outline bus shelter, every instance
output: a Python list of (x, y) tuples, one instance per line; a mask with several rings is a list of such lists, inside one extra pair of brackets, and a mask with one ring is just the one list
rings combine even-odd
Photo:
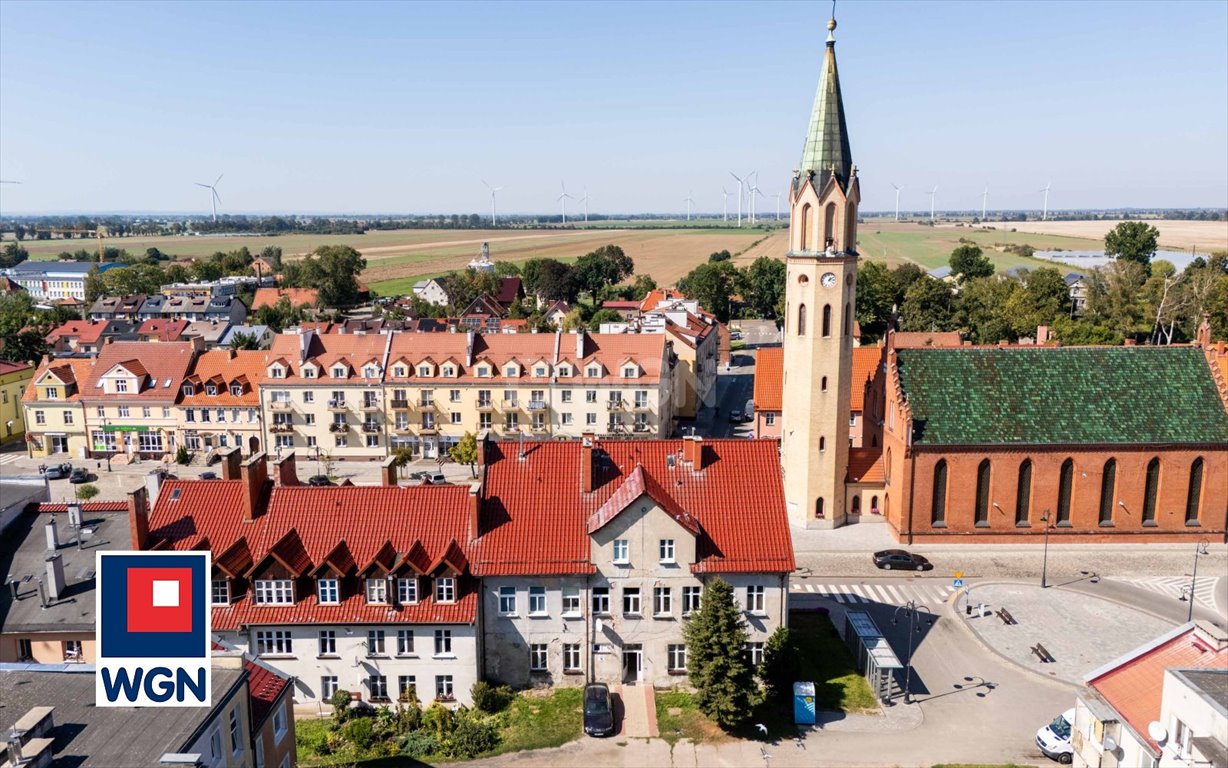
[(865, 612), (850, 611), (846, 615), (844, 638), (846, 644), (855, 657), (857, 670), (864, 675), (878, 701), (887, 701), (892, 697), (897, 671), (903, 668), (896, 655), (870, 615)]

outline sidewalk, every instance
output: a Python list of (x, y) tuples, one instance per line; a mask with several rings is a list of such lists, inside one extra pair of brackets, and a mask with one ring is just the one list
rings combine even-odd
[(622, 727), (618, 735), (627, 738), (654, 738), (659, 736), (655, 705), (655, 692), (651, 685), (625, 685), (619, 685), (617, 691), (623, 707)]

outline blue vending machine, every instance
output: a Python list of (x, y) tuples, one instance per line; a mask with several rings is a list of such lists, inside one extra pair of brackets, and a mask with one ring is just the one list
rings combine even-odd
[(815, 684), (811, 682), (795, 682), (793, 686), (794, 702), (794, 711), (795, 725), (814, 725), (816, 721), (815, 696)]

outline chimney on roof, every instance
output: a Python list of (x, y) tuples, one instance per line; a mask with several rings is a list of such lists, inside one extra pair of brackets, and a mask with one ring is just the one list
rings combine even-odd
[(1050, 332), (1049, 326), (1037, 326), (1036, 343), (1038, 346), (1042, 346), (1048, 343)]
[(684, 436), (683, 441), (683, 461), (691, 465), (694, 470), (699, 470), (703, 468), (703, 441), (702, 437), (692, 435), (688, 437)]
[(398, 469), (397, 464), (397, 458), (394, 456), (389, 456), (381, 463), (381, 484), (385, 486), (394, 487), (398, 486), (397, 473)]
[(485, 467), (487, 458), (486, 455), (488, 444), (490, 441), (490, 430), (484, 429), (479, 432), (476, 438), (477, 457), (476, 462), (478, 467)]
[(1211, 346), (1211, 329), (1209, 317), (1209, 312), (1204, 312), (1200, 323), (1197, 329), (1196, 334), (1195, 344), (1201, 347), (1205, 350)]
[(1124, 339), (1124, 346), (1136, 346), (1136, 340), (1131, 338)]
[(581, 489), (582, 493), (591, 493), (594, 485), (594, 453), (596, 440), (594, 433), (587, 432), (582, 435), (581, 446), (581, 464), (580, 469)]
[(228, 452), (222, 455), (222, 476), (224, 480), (236, 480), (240, 479), (240, 475), (241, 453), (239, 448), (235, 447)]
[(132, 549), (136, 551), (145, 550), (149, 540), (149, 525), (146, 488), (140, 487), (128, 492), (128, 510)]
[(470, 541), (476, 540), (479, 535), (479, 529), (481, 506), (481, 502), (480, 491), (481, 487), (479, 483), (472, 483), (469, 487), (470, 529)]
[(164, 470), (154, 470), (146, 475), (145, 480), (145, 484), (148, 494), (149, 502), (151, 506), (156, 506), (160, 493), (160, 489), (164, 476)]
[(58, 528), (53, 514), (45, 526), (47, 550), (51, 552), (55, 552), (59, 549)]
[(276, 476), (276, 484), (282, 487), (299, 485), (296, 465), (295, 452), (291, 450), (284, 455), (274, 460)]
[(585, 347), (586, 335), (584, 331), (580, 329), (576, 329), (576, 351), (575, 353), (577, 364), (585, 357)]
[(251, 456), (240, 468), (244, 489), (242, 500), (243, 506), (243, 522), (250, 522), (260, 515), (259, 503), (267, 477), (267, 468), (266, 455), (263, 451)]
[(54, 601), (63, 596), (66, 590), (66, 583), (62, 555), (57, 552), (46, 557), (45, 562), (46, 569), (45, 580), (49, 599)]

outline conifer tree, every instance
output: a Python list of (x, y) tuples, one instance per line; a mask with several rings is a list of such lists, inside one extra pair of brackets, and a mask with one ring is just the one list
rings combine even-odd
[(778, 701), (783, 701), (791, 694), (793, 682), (799, 680), (801, 675), (799, 652), (788, 627), (780, 626), (773, 632), (765, 646), (762, 665), (757, 672), (769, 697)]
[(724, 729), (735, 727), (749, 715), (755, 683), (752, 670), (744, 654), (744, 647), (747, 640), (746, 625), (731, 585), (717, 577), (705, 586), (700, 607), (687, 622), (683, 633), (687, 644), (687, 665), (690, 682), (696, 689), (696, 703), (700, 710)]

